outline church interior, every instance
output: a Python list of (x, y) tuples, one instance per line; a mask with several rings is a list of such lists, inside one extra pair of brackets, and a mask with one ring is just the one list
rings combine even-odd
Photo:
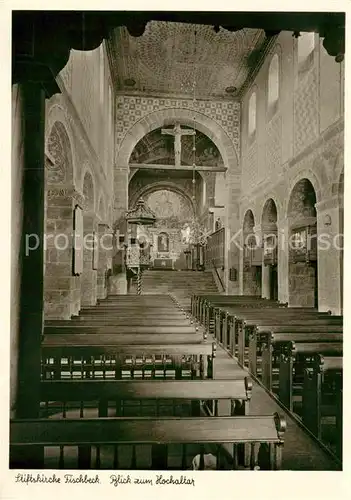
[(11, 333), (9, 466), (13, 469), (142, 470), (342, 470), (344, 127), (345, 15), (341, 13), (171, 12), (14, 11), (12, 16)]

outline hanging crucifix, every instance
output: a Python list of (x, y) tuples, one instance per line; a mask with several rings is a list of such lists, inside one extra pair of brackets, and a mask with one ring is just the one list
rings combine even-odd
[(161, 129), (161, 133), (164, 135), (170, 135), (174, 136), (174, 142), (175, 164), (176, 168), (181, 166), (181, 137), (185, 135), (192, 136), (196, 134), (196, 131), (192, 129), (181, 129), (180, 123), (176, 123), (173, 129)]

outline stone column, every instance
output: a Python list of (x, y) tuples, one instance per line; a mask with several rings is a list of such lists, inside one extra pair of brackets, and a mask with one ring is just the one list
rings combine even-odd
[(78, 289), (80, 294), (79, 277), (73, 276), (72, 270), (73, 248), (73, 220), (74, 208), (77, 203), (82, 204), (82, 196), (75, 191), (73, 187), (66, 188), (49, 186), (47, 193), (46, 228), (45, 274), (44, 291), (45, 304), (44, 309), (45, 319), (70, 319), (71, 315), (77, 314), (80, 306), (80, 301), (77, 291)]
[(262, 295), (261, 293), (262, 298), (265, 298), (270, 299), (270, 273), (269, 266), (264, 264), (263, 258), (262, 260), (262, 286), (261, 284), (262, 291)]
[(343, 278), (342, 274), (343, 246), (342, 213), (339, 198), (336, 196), (326, 200), (322, 201), (316, 205), (317, 215), (317, 224), (318, 244), (317, 249), (318, 281), (318, 307), (320, 311), (326, 311), (331, 310), (333, 314), (342, 314), (342, 294)]
[(289, 301), (289, 225), (288, 218), (282, 218), (277, 221), (278, 237), (277, 243), (278, 245), (277, 251), (278, 269), (278, 300), (285, 303)]
[[(228, 223), (226, 252), (228, 253), (228, 282), (227, 280), (228, 285), (227, 289), (229, 294), (238, 294), (242, 293), (242, 276), (240, 260), (242, 259), (240, 244), (242, 237), (239, 216), (239, 205), (238, 200), (240, 197), (240, 190), (241, 176), (232, 171), (231, 166), (226, 173), (226, 179), (229, 185), (228, 196), (226, 202), (226, 211)], [(229, 281), (229, 269), (234, 267), (237, 271), (237, 281)]]
[[(261, 297), (269, 299), (270, 297), (270, 283), (269, 266), (265, 266), (264, 263), (264, 254), (262, 249), (262, 263), (261, 286)], [(264, 233), (263, 235), (262, 225), (257, 225), (254, 227), (254, 231), (256, 235), (258, 243), (263, 247), (263, 239)]]
[(98, 232), (96, 230), (97, 228), (96, 215), (91, 212), (83, 212), (83, 219), (84, 244), (83, 255), (83, 272), (81, 276), (81, 307), (96, 305), (97, 299), (97, 269), (93, 268), (94, 261), (93, 238), (93, 234)]
[[(22, 226), (22, 240), (19, 255), (13, 256), (20, 264), (20, 313), (18, 347), (18, 379), (16, 405), (16, 418), (35, 418), (39, 417), (41, 358), (41, 340), (43, 329), (43, 319), (44, 247), (43, 243), (44, 231), (44, 138), (45, 116), (45, 96), (41, 85), (34, 83), (26, 83), (18, 86), (22, 102), (22, 135), (21, 139), (23, 155), (22, 205), (23, 209)], [(29, 250), (28, 242), (33, 249)], [(34, 249), (34, 239), (37, 244)]]
[(113, 251), (112, 262), (112, 275), (110, 279), (111, 294), (123, 294), (127, 293), (127, 281), (124, 260), (125, 251), (122, 249), (123, 243), (122, 244), (123, 236), (127, 242), (127, 226), (125, 218), (126, 211), (128, 210), (128, 196), (129, 174), (129, 167), (115, 167), (114, 174), (114, 229), (116, 232), (116, 236), (115, 240), (116, 246)]
[(113, 235), (111, 230), (107, 223), (98, 223), (98, 237), (99, 255), (97, 275), (97, 298), (102, 299), (106, 298), (108, 293), (108, 284), (106, 274), (109, 268), (111, 270), (111, 262), (113, 246)]

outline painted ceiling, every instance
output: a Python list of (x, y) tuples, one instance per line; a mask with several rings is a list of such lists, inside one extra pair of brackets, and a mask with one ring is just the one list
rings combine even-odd
[(247, 28), (232, 32), (220, 28), (217, 33), (212, 26), (154, 21), (147, 24), (144, 34), (139, 37), (131, 37), (125, 27), (118, 27), (113, 32), (111, 45), (113, 52), (112, 62), (114, 67), (116, 91), (123, 93), (188, 96), (194, 93), (197, 98), (208, 98), (235, 97), (243, 86), (256, 62), (257, 55), (264, 44), (265, 36), (263, 30)]

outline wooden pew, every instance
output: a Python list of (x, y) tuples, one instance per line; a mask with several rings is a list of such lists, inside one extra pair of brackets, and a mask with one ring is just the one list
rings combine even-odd
[(266, 301), (266, 299), (261, 299), (260, 297), (256, 297), (237, 295), (219, 295), (221, 294), (213, 295), (203, 294), (199, 294), (194, 296), (192, 300), (192, 315), (204, 323), (206, 319), (206, 312), (208, 307), (217, 303), (220, 303), (232, 305), (243, 303), (255, 302), (257, 303)]
[(193, 335), (198, 334), (205, 335), (205, 330), (199, 327), (193, 325), (185, 326), (150, 326), (147, 324), (135, 326), (119, 325), (96, 325), (64, 324), (66, 325), (52, 326), (44, 326), (44, 335), (58, 335), (68, 333), (76, 334), (83, 333), (88, 335), (107, 334), (113, 335), (132, 334), (137, 335), (141, 334), (150, 335), (164, 335), (168, 337), (174, 335)]
[(214, 304), (205, 304), (204, 318), (201, 322), (211, 335), (215, 335), (216, 333), (215, 323), (216, 319), (216, 314), (230, 315), (231, 312), (235, 311), (239, 311), (244, 313), (248, 310), (255, 310), (278, 309), (281, 307), (275, 303), (270, 303), (269, 301), (265, 301), (261, 301), (245, 302), (234, 304), (222, 304), (218, 303)]
[[(264, 307), (257, 311), (247, 311), (247, 308), (243, 309), (235, 307), (227, 308), (215, 307), (215, 337), (225, 348), (229, 348), (231, 343), (228, 337), (228, 325), (229, 319), (240, 320), (245, 322), (244, 325), (245, 328), (252, 328), (257, 326), (255, 322), (254, 326), (249, 321), (257, 321), (257, 317), (262, 318), (263, 322), (267, 317), (270, 322), (273, 317), (279, 320), (285, 319), (290, 322), (290, 318), (296, 318), (296, 312), (286, 309), (272, 309)], [(305, 312), (303, 311), (299, 313), (302, 314), (305, 319), (325, 318), (324, 313), (319, 314), (315, 312)], [(332, 316), (328, 315), (326, 316), (329, 318)]]
[[(41, 382), (41, 402), (45, 404), (43, 411), (43, 417), (49, 417), (49, 411), (55, 410), (63, 413), (63, 419), (67, 416), (67, 409), (78, 408), (80, 412), (80, 417), (84, 418), (84, 403), (91, 402), (97, 403), (99, 417), (108, 417), (108, 403), (113, 401), (117, 416), (124, 416), (124, 403), (130, 401), (142, 403), (146, 401), (156, 402), (156, 416), (159, 416), (158, 410), (161, 402), (167, 401), (173, 403), (173, 417), (175, 403), (183, 400), (191, 402), (192, 416), (200, 416), (200, 401), (207, 413), (219, 416), (218, 409), (218, 400), (226, 400), (230, 403), (229, 415), (247, 415), (249, 411), (249, 406), (252, 390), (252, 381), (247, 377), (236, 380), (186, 380), (182, 381), (172, 380), (73, 380), (47, 380)], [(66, 404), (73, 402), (77, 404), (72, 406)], [(139, 411), (142, 407), (137, 406), (135, 410)], [(48, 402), (56, 402), (53, 406)]]
[[(233, 355), (237, 354), (238, 362), (241, 366), (245, 366), (245, 349), (249, 347), (248, 329), (257, 326), (277, 326), (287, 324), (295, 326), (305, 326), (306, 328), (310, 326), (335, 324), (340, 325), (343, 320), (339, 317), (333, 317), (329, 315), (319, 317), (319, 313), (303, 312), (299, 311), (299, 319), (296, 318), (296, 312), (288, 309), (267, 308), (263, 307), (253, 311), (251, 309), (238, 307), (227, 307), (223, 310), (226, 312), (226, 319), (225, 328), (227, 328), (228, 322), (233, 323), (229, 333), (234, 337), (225, 341), (230, 345), (230, 349)], [(217, 326), (217, 333), (219, 331)]]
[[(286, 426), (285, 420), (277, 414), (271, 416), (246, 416), (202, 418), (179, 418), (175, 417), (161, 418), (129, 418), (117, 417), (113, 418), (58, 420), (45, 419), (29, 420), (12, 420), (10, 424), (10, 468), (33, 468), (33, 463), (23, 462), (21, 451), (25, 447), (42, 447), (42, 456), (44, 456), (44, 447), (53, 446), (59, 447), (57, 466), (52, 468), (65, 468), (64, 448), (68, 446), (78, 446), (78, 469), (101, 469), (104, 447), (111, 446), (113, 451), (108, 469), (144, 469), (165, 470), (169, 469), (169, 445), (176, 445), (180, 447), (179, 461), (174, 468), (177, 470), (189, 468), (191, 458), (186, 449), (192, 445), (197, 445), (196, 452), (191, 454), (201, 453), (200, 463), (203, 467), (205, 447), (211, 447), (217, 455), (217, 468), (224, 468), (238, 469), (239, 464), (238, 447), (244, 443), (249, 444), (251, 451), (250, 469), (258, 464), (263, 469), (280, 470), (282, 466), (283, 439)], [(137, 456), (136, 445), (156, 446), (157, 453), (152, 454), (151, 465), (140, 464), (140, 448)], [(222, 444), (232, 444), (232, 456), (230, 464), (224, 465)], [(126, 452), (120, 453), (121, 445), (129, 445), (131, 449), (131, 458), (129, 464), (125, 463)], [(38, 457), (34, 468), (44, 468), (44, 461)], [(264, 463), (263, 458), (268, 461), (268, 466)], [(92, 447), (95, 452), (93, 461)]]
[(270, 326), (266, 331), (266, 327), (258, 327), (250, 329), (249, 338), (249, 372), (256, 377), (258, 374), (257, 366), (258, 352), (261, 351), (261, 370), (260, 374), (265, 387), (270, 390), (272, 389), (272, 376), (274, 367), (280, 359), (281, 347), (290, 341), (301, 342), (329, 342), (342, 341), (342, 327), (328, 326), (309, 326), (307, 329), (306, 326)]
[[(93, 314), (89, 316), (82, 315), (67, 321), (69, 321), (74, 324), (95, 323), (136, 326), (146, 324), (152, 326), (189, 326), (195, 323), (194, 321), (184, 315), (180, 317), (176, 317), (168, 315), (164, 317), (160, 315), (159, 317), (153, 316), (137, 316), (136, 314), (132, 314), (128, 317), (118, 315), (98, 315)], [(61, 320), (62, 324), (63, 320)]]
[(205, 328), (211, 330), (215, 317), (215, 311), (219, 309), (223, 310), (223, 312), (233, 309), (239, 308), (244, 311), (248, 309), (252, 310), (270, 308), (279, 309), (285, 309), (285, 305), (273, 301), (269, 301), (265, 299), (259, 300), (248, 300), (236, 302), (218, 302), (209, 302), (207, 301), (203, 303), (203, 311), (200, 317), (200, 321), (204, 324)]
[(205, 294), (195, 296), (193, 303), (192, 311), (193, 315), (197, 317), (202, 321), (204, 320), (206, 309), (206, 307), (217, 304), (232, 305), (243, 303), (243, 304), (253, 302), (259, 303), (260, 302), (271, 302), (266, 299), (262, 299), (261, 297), (250, 296), (236, 295), (209, 295)]
[(122, 345), (115, 341), (103, 344), (103, 343), (91, 346), (72, 341), (71, 345), (64, 342), (55, 341), (55, 336), (51, 336), (50, 340), (46, 337), (42, 345), (42, 379), (62, 379), (62, 373), (69, 374), (72, 379), (74, 374), (78, 378), (109, 378), (122, 379), (123, 371), (129, 371), (132, 379), (135, 374), (143, 378), (155, 378), (159, 376), (166, 378), (172, 372), (172, 378), (181, 379), (184, 370), (190, 371), (191, 378), (213, 378), (213, 364), (216, 353), (216, 344), (204, 342), (199, 343), (152, 345), (148, 344), (140, 345)]
[(331, 443), (335, 448), (336, 455), (340, 458), (342, 457), (342, 389), (343, 357), (325, 357), (321, 355), (316, 355), (312, 364), (304, 370), (304, 376), (302, 402), (302, 422), (319, 440), (324, 441), (323, 430), (322, 425), (325, 417), (335, 416), (334, 435), (334, 442)]
[(298, 384), (302, 386), (303, 380), (304, 369), (311, 365), (316, 355), (320, 354), (326, 356), (342, 356), (343, 348), (342, 342), (321, 342), (307, 343), (303, 342), (299, 343), (294, 342), (290, 342), (281, 354), (279, 369), (279, 399), (289, 411), (294, 411), (293, 405), (294, 387)]
[(249, 370), (255, 377), (257, 374), (257, 356), (262, 353), (263, 345), (268, 345), (273, 338), (270, 334), (281, 334), (294, 332), (299, 334), (310, 333), (337, 333), (342, 334), (343, 330), (343, 327), (338, 325), (331, 326), (325, 325), (308, 326), (308, 330), (305, 326), (294, 325), (293, 328), (289, 325), (278, 325), (259, 326), (255, 325), (254, 327), (250, 326), (244, 327), (248, 330), (247, 335), (249, 339)]
[(82, 333), (77, 333), (64, 329), (63, 333), (59, 332), (52, 334), (45, 334), (42, 345), (82, 345), (91, 346), (103, 344), (104, 345), (144, 345), (175, 344), (195, 344), (204, 342), (205, 340), (203, 333), (199, 332), (187, 333), (185, 334), (181, 332), (165, 334), (153, 333), (100, 333), (94, 332), (86, 333), (84, 329)]
[(300, 312), (297, 317), (296, 312), (287, 310), (284, 313), (275, 309), (263, 309), (254, 313), (232, 308), (229, 312), (232, 317), (231, 321), (234, 321), (234, 331), (238, 341), (235, 345), (237, 352), (238, 363), (242, 366), (248, 365), (248, 356), (246, 356), (246, 349), (248, 355), (249, 347), (249, 335), (250, 329), (257, 327), (268, 329), (281, 326), (299, 327), (300, 326), (306, 328), (318, 326), (323, 327), (339, 326), (343, 323), (340, 317), (334, 318), (331, 316), (319, 316), (317, 312), (314, 316), (309, 313)]

